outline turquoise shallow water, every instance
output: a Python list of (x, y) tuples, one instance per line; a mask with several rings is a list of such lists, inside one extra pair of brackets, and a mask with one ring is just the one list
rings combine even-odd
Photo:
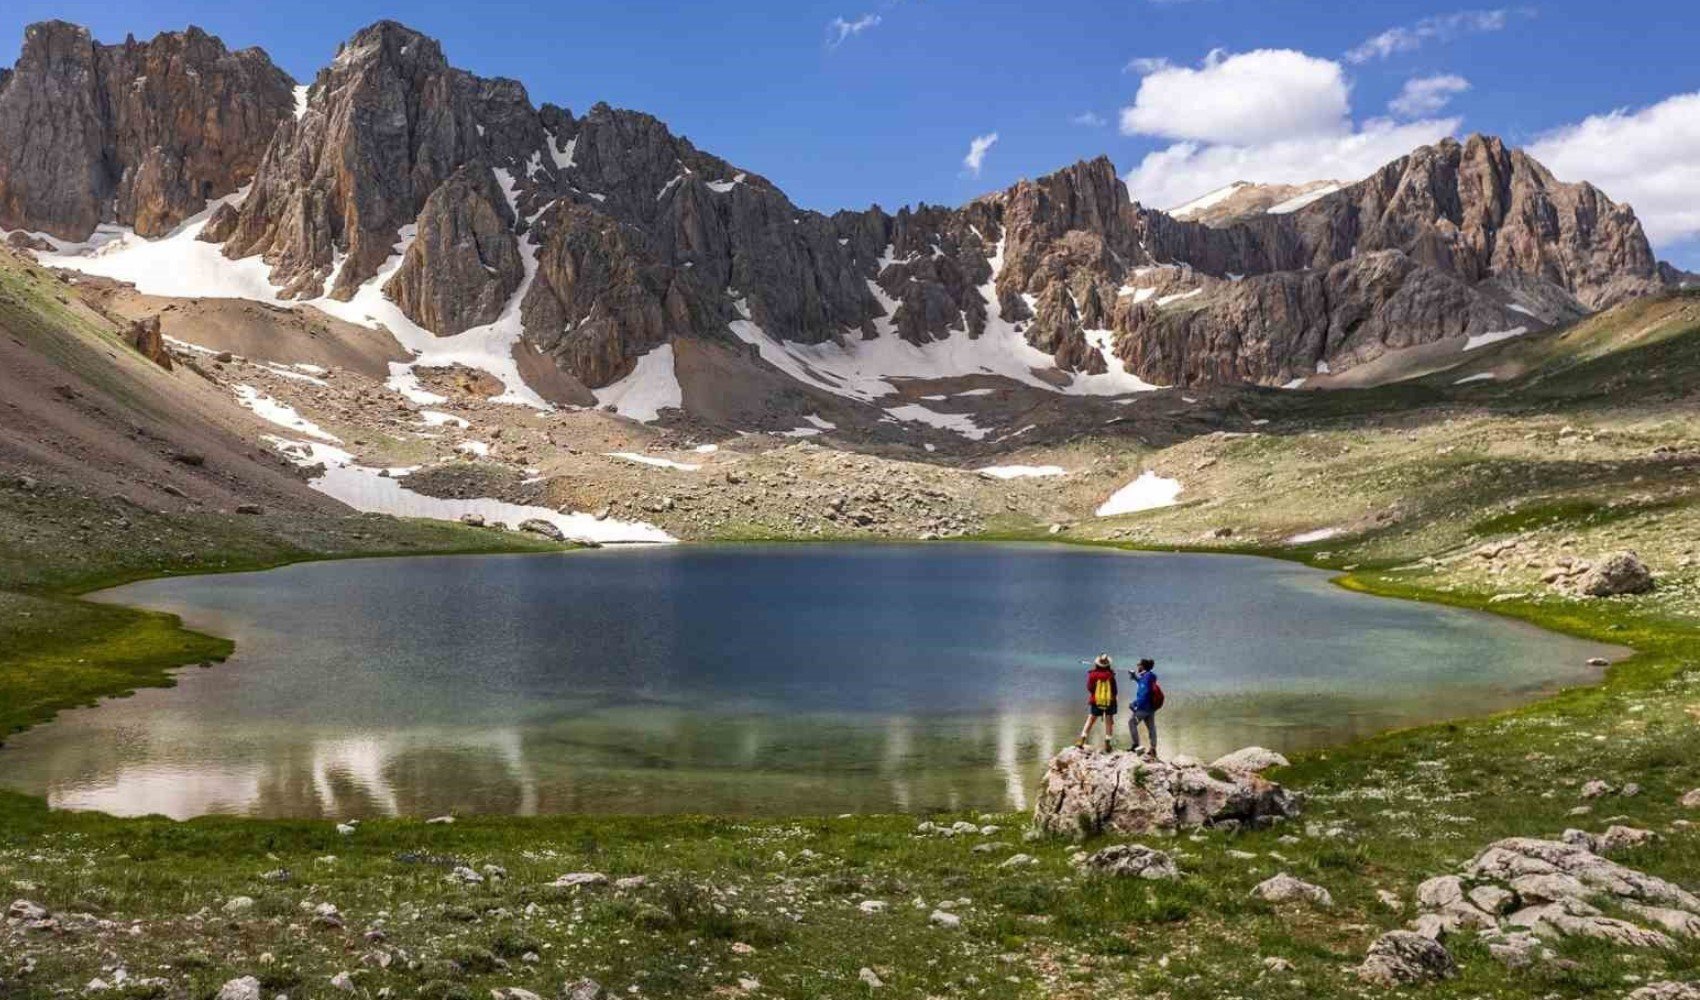
[(1159, 719), (1166, 751), (1210, 757), (1250, 742), (1287, 750), (1339, 742), (1392, 726), (1489, 711), (1592, 676), (1584, 661), (1606, 649), (1477, 613), (1346, 593), (1304, 566), (1247, 557), (1123, 553), (1070, 547), (929, 544), (925, 546), (684, 547), (546, 555), (387, 559), (305, 564), (260, 573), (147, 581), (104, 593), (102, 599), (175, 612), (192, 626), (236, 639), (237, 655), (216, 669), (184, 671), (178, 685), (67, 713), (0, 748), (0, 784), (45, 796), (57, 807), (186, 816), (215, 812), (292, 816), (501, 812), (706, 812), (759, 814), (1023, 807), (1045, 759), (1078, 731), (1085, 697), (1081, 659), (1107, 649), (1125, 665), (1154, 656), (1170, 702)]

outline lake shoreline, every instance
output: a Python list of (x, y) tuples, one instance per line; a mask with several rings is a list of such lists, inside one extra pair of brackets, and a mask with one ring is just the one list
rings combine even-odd
[[(1001, 544), (1068, 547), (1147, 554), (1222, 555), (1275, 560), (1300, 565), (1326, 574), (1329, 585), (1367, 595), (1441, 605), (1492, 615), (1547, 632), (1612, 646), (1615, 651), (1601, 651), (1614, 665), (1637, 655), (1638, 651), (1587, 632), (1555, 627), (1553, 617), (1532, 606), (1509, 606), (1437, 591), (1406, 587), (1320, 564), (1304, 547), (1148, 545), (1046, 534), (1035, 531), (988, 534), (928, 542), (897, 538), (866, 541), (809, 538), (721, 539), (685, 543), (667, 548), (718, 549), (748, 546), (803, 549), (833, 546), (868, 548)], [(211, 667), (224, 661), (236, 647), (231, 639), (187, 627), (177, 615), (98, 599), (103, 594), (146, 580), (265, 572), (312, 563), (441, 557), (541, 554), (539, 549), (481, 542), (475, 547), (430, 551), (401, 552), (382, 550), (310, 555), (261, 565), (237, 565), (202, 571), (137, 574), (115, 582), (109, 579), (68, 591), (82, 603), (143, 617), (160, 634), (158, 642), (179, 641), (184, 652), (173, 659), (171, 652), (149, 652), (150, 666), (140, 682), (127, 676), (123, 685), (82, 703), (91, 707), (104, 699), (129, 697), (141, 689), (174, 687), (179, 673), (191, 666)], [(1494, 717), (1498, 712), (1472, 713), (1388, 728), (1372, 735), (1293, 754), (1297, 761), (1398, 732)], [(1499, 710), (1515, 712), (1561, 695), (1572, 686), (1560, 684), (1516, 708)], [(562, 554), (595, 551), (569, 545), (549, 550)], [(52, 719), (52, 713), (34, 723), (12, 730), (16, 733)], [(1603, 683), (1608, 673), (1603, 670), (1594, 684)], [(256, 823), (278, 820), (252, 818)], [(760, 814), (771, 819), (780, 814)]]

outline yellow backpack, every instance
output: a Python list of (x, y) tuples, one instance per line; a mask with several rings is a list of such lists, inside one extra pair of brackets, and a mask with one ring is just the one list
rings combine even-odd
[(1112, 681), (1106, 678), (1098, 681), (1095, 686), (1093, 694), (1093, 704), (1100, 708), (1107, 708), (1114, 702)]

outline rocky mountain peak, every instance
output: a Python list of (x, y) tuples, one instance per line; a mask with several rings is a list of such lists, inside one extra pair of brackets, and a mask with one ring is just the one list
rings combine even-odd
[(512, 80), (486, 80), (450, 67), (436, 41), (393, 21), (381, 21), (357, 33), (313, 83), (305, 113), (281, 125), (256, 177), (254, 188), (229, 230), (225, 253), (236, 257), (263, 253), (286, 296), (311, 297), (324, 293), (346, 299), (395, 252), (403, 227), (413, 224), (431, 194), (460, 168), (476, 160), (511, 173), (542, 147), (542, 129), (523, 86)]
[(293, 81), (256, 48), (231, 53), (221, 41), (197, 28), (160, 34), (150, 41), (101, 45), (84, 28), (58, 20), (28, 26), (19, 60), (0, 84), (0, 166), (0, 227), (42, 231), (67, 240), (84, 240), (102, 221), (131, 226), (142, 236), (159, 236), (202, 208), (207, 200), (231, 193), (251, 178), (273, 131), (293, 107)]

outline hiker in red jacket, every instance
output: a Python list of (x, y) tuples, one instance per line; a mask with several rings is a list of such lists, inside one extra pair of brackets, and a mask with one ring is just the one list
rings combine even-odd
[(1103, 751), (1111, 752), (1114, 720), (1118, 707), (1118, 693), (1116, 680), (1110, 656), (1105, 653), (1100, 655), (1091, 664), (1086, 680), (1088, 699), (1088, 717), (1075, 746), (1080, 749), (1085, 747), (1096, 719), (1103, 718)]

